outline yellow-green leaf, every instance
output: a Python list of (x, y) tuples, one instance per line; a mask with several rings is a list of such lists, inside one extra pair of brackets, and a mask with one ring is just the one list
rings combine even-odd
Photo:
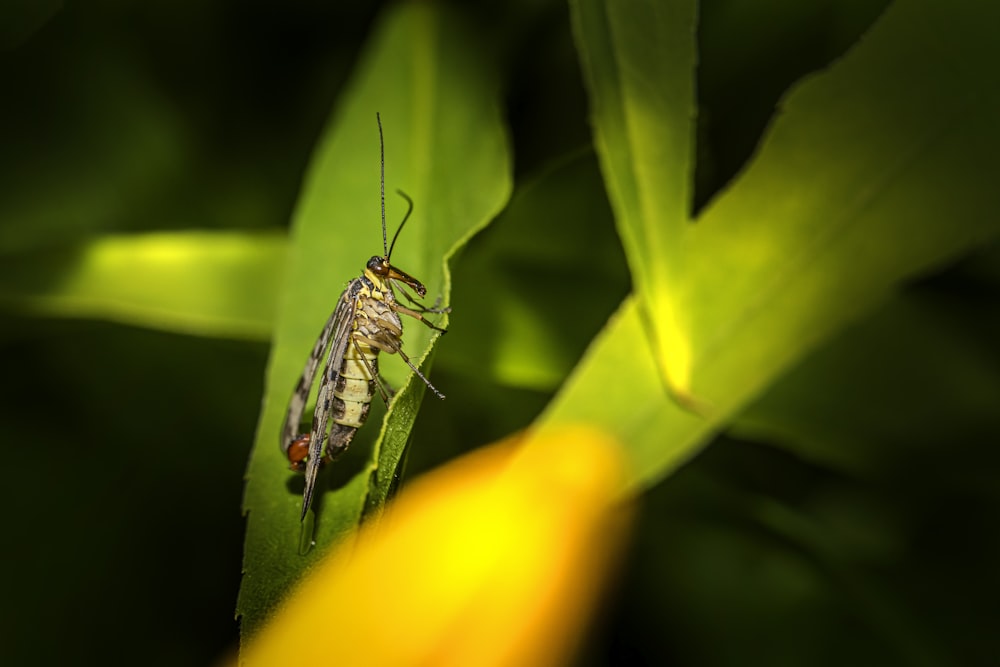
[[(647, 147), (638, 152), (630, 119), (638, 117), (651, 124), (676, 122), (676, 114), (651, 115), (645, 110), (687, 102), (671, 98), (684, 82), (666, 80), (658, 44), (690, 29), (683, 21), (662, 21), (628, 5), (583, 0), (573, 4), (578, 40), (594, 103), (599, 152), (633, 274), (636, 296), (610, 324), (541, 421), (543, 426), (587, 417), (613, 431), (632, 450), (636, 487), (658, 480), (724, 424), (732, 414), (823, 341), (878, 304), (907, 279), (957, 257), (1000, 233), (1000, 196), (991, 173), (1000, 142), (994, 121), (1000, 111), (1000, 72), (993, 66), (1000, 54), (992, 28), (1000, 19), (1000, 8), (979, 3), (942, 4), (920, 0), (896, 2), (855, 47), (828, 70), (801, 83), (788, 96), (753, 161), (695, 222), (679, 229), (673, 217), (655, 218), (650, 209), (636, 205), (662, 182), (670, 185), (686, 167), (687, 156), (661, 156), (682, 165), (649, 160)], [(691, 397), (686, 410), (668, 404), (664, 392), (656, 392), (650, 377), (656, 367), (666, 370), (669, 384)], [(669, 249), (650, 236), (641, 250), (653, 259), (637, 257), (637, 230), (659, 229), (665, 224), (671, 231)], [(694, 55), (682, 53), (688, 72), (670, 66), (671, 76), (693, 77)], [(647, 139), (670, 147), (674, 131), (662, 129)]]
[(187, 334), (267, 341), (270, 337), (287, 244), (284, 232), (192, 231), (100, 236), (86, 242), (58, 248), (49, 247), (6, 258), (0, 268), (0, 304), (43, 316), (93, 318)]

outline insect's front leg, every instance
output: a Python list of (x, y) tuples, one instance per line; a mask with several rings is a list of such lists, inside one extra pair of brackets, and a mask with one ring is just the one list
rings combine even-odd
[[(432, 329), (442, 333), (447, 333), (447, 330), (436, 325), (422, 315), (421, 312), (414, 310), (401, 305), (397, 302), (392, 304), (392, 308), (395, 312), (409, 316), (421, 322)], [(435, 311), (425, 309), (422, 312), (447, 312), (451, 310)]]
[(430, 313), (435, 314), (450, 313), (452, 309), (450, 307), (441, 308), (440, 305), (444, 296), (439, 295), (431, 306), (427, 307), (413, 298), (403, 286), (398, 288), (403, 297), (413, 308), (413, 309), (422, 313)]

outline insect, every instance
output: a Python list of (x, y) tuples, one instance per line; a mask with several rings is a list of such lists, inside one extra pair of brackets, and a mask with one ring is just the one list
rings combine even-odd
[[(385, 188), (384, 143), (380, 116), (376, 113), (380, 143), (380, 185), (383, 255), (370, 257), (362, 274), (348, 284), (323, 328), (310, 354), (290, 400), (280, 436), (281, 449), (286, 455), (293, 471), (306, 473), (301, 516), (304, 520), (311, 505), (319, 467), (334, 460), (347, 449), (357, 431), (366, 421), (376, 388), (387, 405), (392, 393), (379, 374), (378, 355), (382, 352), (398, 355), (438, 398), (445, 398), (412, 362), (402, 349), (402, 323), (400, 315), (407, 315), (440, 332), (446, 332), (424, 317), (424, 313), (448, 313), (450, 308), (424, 307), (416, 302), (403, 287), (408, 287), (422, 299), (426, 294), (426, 288), (421, 282), (391, 264), (391, 254), (401, 231), (413, 211), (413, 202), (404, 192), (396, 190), (408, 202), (408, 209), (391, 242), (387, 243), (385, 215)], [(318, 390), (310, 433), (299, 433), (300, 422), (317, 369), (325, 353), (326, 359)], [(396, 300), (396, 287), (412, 307), (403, 306)], [(326, 455), (321, 456), (326, 441)]]

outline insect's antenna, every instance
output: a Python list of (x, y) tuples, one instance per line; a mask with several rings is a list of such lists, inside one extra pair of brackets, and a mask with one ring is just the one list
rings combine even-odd
[(403, 219), (395, 233), (387, 255), (386, 254), (387, 261), (390, 256), (396, 241), (401, 231), (411, 214), (414, 206), (412, 199), (407, 194), (401, 190), (397, 189), (396, 192), (408, 202), (408, 209)]
[(387, 242), (384, 183), (385, 179), (384, 158), (384, 143), (382, 127), (379, 113), (377, 111), (376, 115), (379, 133), (380, 145), (380, 188), (381, 214), (383, 241), (383, 248), (386, 253), (387, 258), (390, 252), (387, 248)]

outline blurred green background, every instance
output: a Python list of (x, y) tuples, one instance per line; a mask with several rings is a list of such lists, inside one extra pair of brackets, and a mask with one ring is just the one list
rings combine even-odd
[[(86, 308), (51, 301), (106, 234), (199, 230), (270, 231), (288, 224), (310, 153), (377, 15), (380, 3), (97, 2), (11, 5), (0, 13), (0, 309), (3, 352), (1, 437), (8, 462), (0, 499), (6, 531), (0, 655), (2, 664), (211, 664), (236, 646), (234, 607), (240, 572), (242, 475), (256, 424), (268, 351), (267, 316), (281, 276), (280, 255), (252, 287), (260, 296), (258, 324), (206, 336), (86, 317)], [(722, 438), (644, 498), (634, 543), (579, 664), (891, 664), (914, 665), (991, 664), (997, 654), (1000, 492), (996, 488), (1000, 434), (1000, 274), (997, 247), (985, 246), (968, 258), (911, 284), (890, 303), (818, 350), (756, 401)], [(470, 245), (454, 270), (453, 318), (472, 312), (481, 328), (454, 332), (438, 348), (433, 380), (450, 398), (425, 401), (408, 462), (411, 475), (525, 425), (542, 409), (560, 381), (558, 376), (491, 377), (476, 365), (477, 354), (504, 344), (489, 333), (490, 298), (513, 300), (580, 267), (574, 286), (588, 301), (573, 321), (547, 321), (544, 312), (525, 312), (527, 326), (545, 326), (563, 341), (557, 365), (568, 371), (630, 288), (590, 144), (587, 103), (564, 3), (481, 3), (466, 13), (504, 63), (506, 107), (518, 190), (507, 212)], [(839, 57), (877, 17), (883, 5), (871, 2), (710, 0), (701, 6), (696, 206), (703, 206), (745, 164), (787, 86)], [(550, 233), (572, 239), (550, 264), (531, 231), (517, 228), (517, 206), (538, 182), (581, 189), (581, 209)]]

